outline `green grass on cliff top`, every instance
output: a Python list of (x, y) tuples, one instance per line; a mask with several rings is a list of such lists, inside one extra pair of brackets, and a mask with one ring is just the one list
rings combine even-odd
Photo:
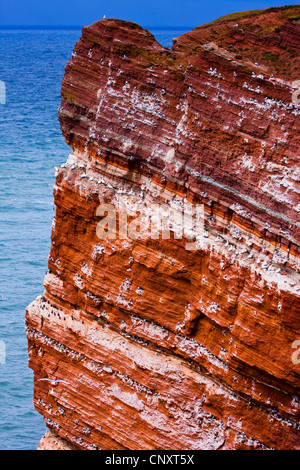
[[(285, 17), (290, 18), (298, 18), (300, 14), (300, 5), (288, 5), (281, 7), (271, 7), (267, 9), (253, 10), (238, 12), (236, 12), (222, 16), (211, 22), (199, 26), (195, 29), (206, 27), (220, 22), (237, 20), (245, 17), (250, 16), (258, 15), (262, 13), (281, 11), (283, 17), (286, 9), (287, 16)], [(292, 10), (291, 14), (288, 13)]]

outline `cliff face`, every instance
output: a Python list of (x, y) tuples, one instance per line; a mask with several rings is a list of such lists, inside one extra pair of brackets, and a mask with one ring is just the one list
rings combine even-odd
[[(34, 371), (34, 405), (43, 416), (51, 433), (42, 440), (40, 448), (117, 449), (299, 449), (299, 346), (300, 342), (299, 225), (299, 106), (293, 98), (299, 73), (299, 6), (270, 10), (197, 28), (175, 40), (171, 51), (159, 45), (152, 34), (135, 24), (116, 20), (104, 20), (84, 28), (64, 73), (59, 118), (62, 132), (72, 151), (67, 161), (58, 169), (54, 191), (56, 208), (49, 259), (49, 272), (45, 278), (43, 295), (31, 303), (26, 312), (26, 331), (29, 348), (29, 365)], [(100, 206), (104, 203), (117, 206), (126, 195), (132, 207), (181, 207), (188, 202), (194, 207), (204, 208), (204, 230), (195, 249), (188, 249), (184, 238), (110, 237), (99, 239)]]

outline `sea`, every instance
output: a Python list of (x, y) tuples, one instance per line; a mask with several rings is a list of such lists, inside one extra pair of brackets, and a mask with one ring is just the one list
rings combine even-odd
[[(47, 268), (52, 222), (54, 216), (53, 187), (55, 180), (55, 169), (67, 160), (69, 149), (62, 136), (58, 120), (58, 107), (60, 103), (60, 89), (66, 63), (70, 60), (74, 45), (81, 35), (81, 28), (72, 29), (21, 28), (0, 29), (0, 450), (35, 450), (46, 430), (43, 418), (33, 407), (33, 372), (28, 366), (27, 340), (25, 333), (25, 309), (39, 295), (43, 293), (43, 281)], [(192, 28), (149, 28), (161, 45), (171, 47), (173, 38), (177, 37)]]

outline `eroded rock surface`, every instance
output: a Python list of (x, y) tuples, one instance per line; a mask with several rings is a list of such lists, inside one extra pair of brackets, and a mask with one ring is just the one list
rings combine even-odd
[[(59, 117), (62, 132), (72, 151), (67, 161), (58, 169), (54, 193), (56, 209), (49, 260), (49, 272), (45, 278), (43, 295), (31, 303), (26, 312), (26, 331), (29, 347), (29, 365), (34, 371), (34, 403), (52, 433), (42, 440), (39, 448), (121, 449), (299, 449), (299, 363), (297, 350), (300, 346), (299, 221), (299, 105), (295, 99), (295, 81), (300, 79), (299, 58), (299, 6), (268, 10), (260, 14), (200, 27), (176, 39), (171, 51), (159, 45), (152, 34), (133, 23), (107, 19), (84, 28), (65, 71), (62, 87)], [(96, 229), (100, 219), (95, 212), (102, 202), (117, 205), (124, 194), (147, 207), (153, 204), (181, 207), (186, 201), (194, 205), (203, 205), (205, 212), (205, 231), (196, 250), (188, 250), (184, 239), (99, 239)]]

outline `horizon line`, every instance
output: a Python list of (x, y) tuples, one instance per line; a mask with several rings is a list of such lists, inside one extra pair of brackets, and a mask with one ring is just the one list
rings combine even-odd
[[(0, 25), (0, 30), (7, 30), (12, 29), (10, 30), (23, 29), (35, 29), (52, 30), (56, 29), (63, 30), (63, 29), (68, 30), (73, 30), (82, 29), (85, 25), (81, 26), (77, 25)], [(147, 29), (166, 30), (170, 30), (175, 29), (179, 30), (192, 29), (197, 26), (180, 26), (176, 25), (172, 26), (166, 26), (162, 25), (158, 26), (140, 25), (142, 27)]]

